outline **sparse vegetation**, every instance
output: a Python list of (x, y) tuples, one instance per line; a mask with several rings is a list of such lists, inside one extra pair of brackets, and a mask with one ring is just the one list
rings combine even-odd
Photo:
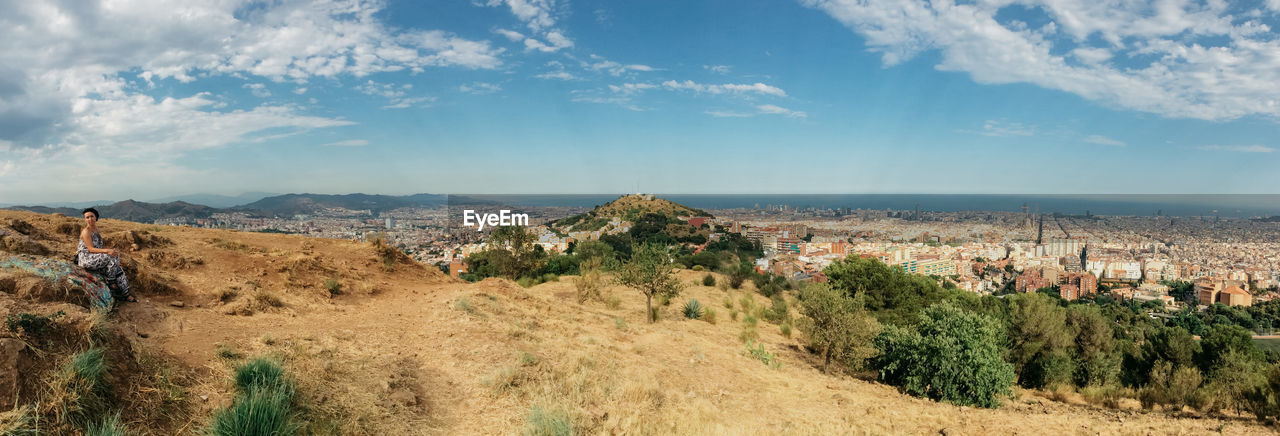
[(755, 339), (746, 341), (746, 354), (752, 358), (760, 361), (768, 366), (772, 369), (776, 369), (781, 368), (782, 364), (778, 359), (774, 353), (769, 352), (764, 349), (763, 344), (754, 341)]
[(342, 284), (336, 280), (331, 278), (326, 278), (324, 282), (324, 286), (329, 292), (330, 296), (336, 296), (342, 294)]
[(601, 271), (601, 267), (602, 259), (598, 257), (593, 257), (579, 264), (580, 276), (574, 282), (575, 288), (577, 292), (577, 300), (580, 304), (585, 303), (590, 300), (600, 300), (604, 282)]
[(50, 315), (39, 315), (28, 313), (20, 313), (7, 315), (5, 319), (5, 324), (9, 332), (31, 336), (37, 336), (42, 334), (51, 328), (56, 325), (56, 320), (67, 313), (60, 310)]
[(526, 427), (522, 433), (525, 436), (569, 436), (575, 434), (572, 423), (568, 416), (562, 410), (548, 409), (541, 405), (534, 405), (531, 409), (526, 418)]
[(657, 318), (657, 313), (652, 304), (652, 298), (657, 297), (672, 297), (678, 295), (684, 286), (672, 270), (669, 253), (666, 248), (655, 244), (647, 244), (633, 248), (632, 260), (621, 268), (617, 279), (619, 284), (636, 288), (646, 296), (646, 309), (650, 322), (655, 322)]

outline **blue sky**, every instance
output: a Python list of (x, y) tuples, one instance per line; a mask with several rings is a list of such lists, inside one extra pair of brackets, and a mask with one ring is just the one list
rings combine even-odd
[(156, 198), (187, 193), (237, 194), (246, 191), (349, 193), (768, 193), (1276, 193), (1280, 107), (1280, 0), (1248, 4), (1184, 1), (1124, 2), (1053, 0), (955, 2), (814, 0), (753, 2), (495, 0), (403, 2), (220, 2), (202, 6), (159, 0), (123, 3), (6, 2), (0, 22), (0, 203)]

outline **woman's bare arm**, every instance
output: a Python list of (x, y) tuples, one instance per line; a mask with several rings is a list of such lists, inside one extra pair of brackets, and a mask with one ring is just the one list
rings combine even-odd
[(87, 228), (81, 231), (81, 240), (84, 244), (87, 250), (91, 253), (101, 253), (110, 254), (114, 256), (118, 255), (116, 250), (112, 249), (98, 248), (93, 247), (91, 232)]

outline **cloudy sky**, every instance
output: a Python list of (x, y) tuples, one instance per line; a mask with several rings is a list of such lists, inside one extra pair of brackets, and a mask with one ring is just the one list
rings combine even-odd
[(891, 0), (664, 1), (590, 0), (268, 1), (0, 1), (0, 203), (140, 199), (192, 193), (236, 194), (246, 191), (350, 193), (817, 193), (1277, 193), (1280, 182), (1280, 1), (981, 0), (974, 2)]

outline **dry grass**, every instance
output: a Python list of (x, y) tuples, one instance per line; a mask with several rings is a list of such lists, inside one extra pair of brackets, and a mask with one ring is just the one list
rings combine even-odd
[[(111, 359), (126, 424), (147, 434), (191, 434), (231, 399), (230, 373), (239, 359), (219, 359), (213, 344), (221, 342), (241, 355), (267, 356), (279, 360), (295, 381), (303, 434), (509, 434), (567, 427), (581, 433), (670, 434), (939, 434), (1119, 434), (1256, 434), (1270, 430), (1243, 419), (1193, 418), (1057, 402), (1031, 391), (994, 410), (967, 409), (906, 396), (887, 386), (846, 376), (822, 374), (815, 359), (777, 328), (756, 328), (756, 342), (783, 365), (775, 370), (753, 357), (740, 340), (747, 316), (758, 319), (770, 301), (752, 293), (750, 283), (740, 292), (702, 286), (688, 288), (680, 298), (725, 303), (719, 324), (684, 321), (672, 308), (655, 325), (645, 322), (643, 296), (632, 290), (605, 286), (606, 305), (576, 304), (573, 281), (548, 282), (525, 289), (501, 279), (466, 285), (445, 277), (437, 270), (400, 262), (389, 272), (367, 243), (200, 229), (152, 227), (107, 220), (110, 231), (149, 230), (173, 241), (162, 250), (205, 262), (189, 268), (148, 264), (147, 249), (130, 254), (146, 267), (164, 268), (185, 300), (215, 304), (177, 309), (146, 302), (122, 307), (110, 327), (126, 331), (129, 342), (109, 334), (101, 343), (122, 354)], [(57, 250), (74, 251), (74, 239), (55, 230), (65, 219), (0, 210), (0, 220), (19, 216), (48, 238), (35, 241)], [(284, 306), (265, 305), (267, 314), (247, 318), (224, 315), (226, 309), (256, 301), (260, 291), (269, 290)], [(1078, 395), (1086, 401), (1126, 407), (1132, 402), (1122, 390), (1093, 392), (1085, 388)], [(129, 358), (128, 342), (153, 347), (161, 363)], [(331, 299), (321, 285), (328, 276), (343, 283), (343, 296)], [(682, 271), (681, 282), (705, 278), (705, 272)], [(209, 247), (217, 239), (243, 245), (240, 249)], [(455, 308), (462, 298), (480, 317)], [(87, 313), (76, 313), (77, 325), (88, 325)], [(85, 332), (76, 331), (75, 345), (83, 348)], [(23, 296), (0, 293), (0, 303)]]

